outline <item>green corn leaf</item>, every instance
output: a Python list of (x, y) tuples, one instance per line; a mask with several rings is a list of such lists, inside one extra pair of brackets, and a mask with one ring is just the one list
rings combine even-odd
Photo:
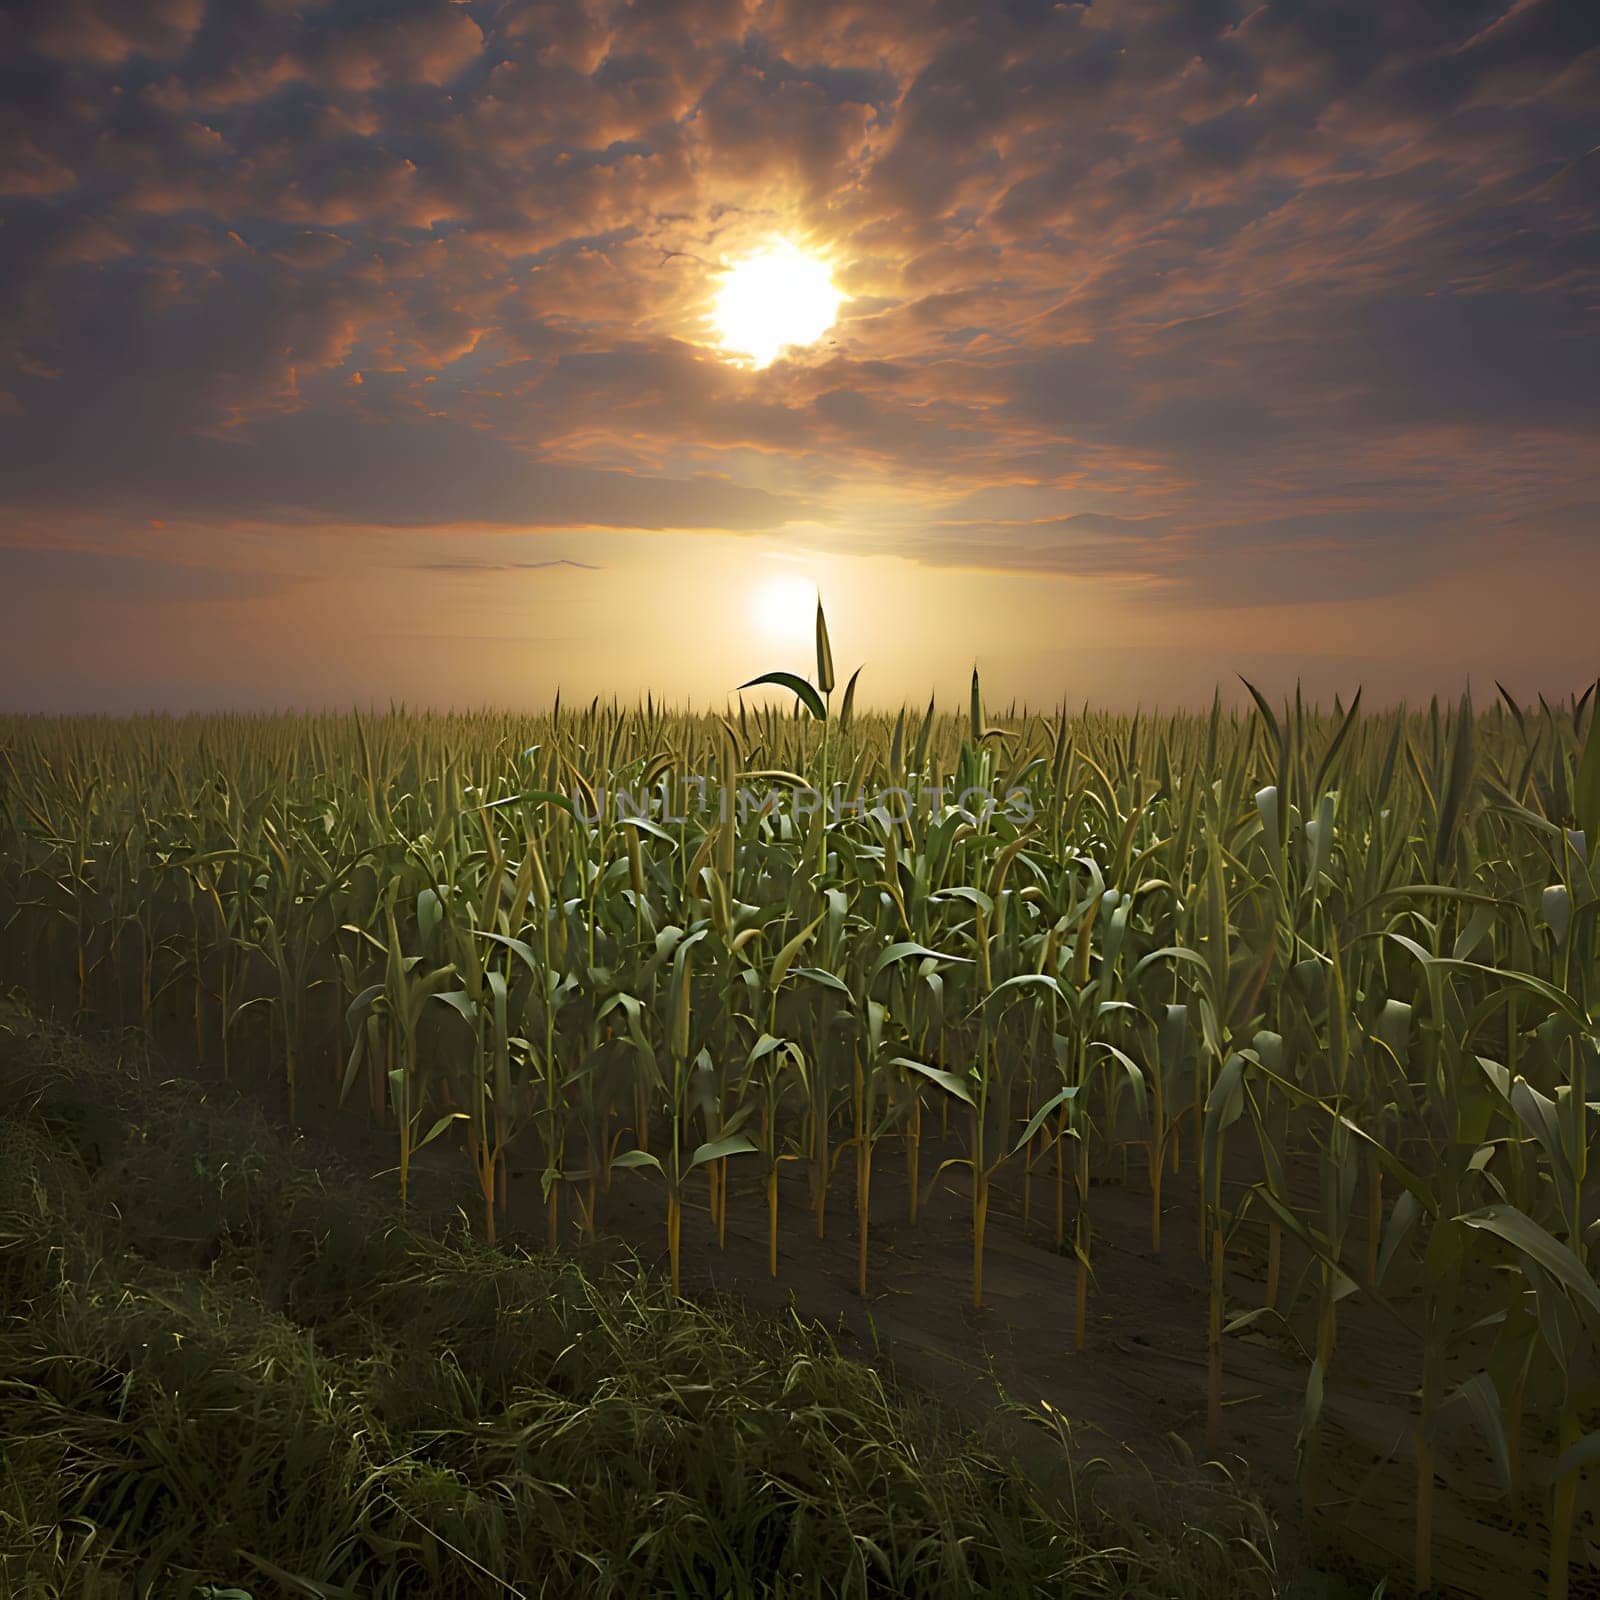
[(1600, 710), (1591, 713), (1585, 745), (1579, 762), (1574, 791), (1574, 811), (1578, 826), (1584, 833), (1591, 860), (1600, 852)]
[(1381, 1286), (1397, 1253), (1424, 1210), (1416, 1195), (1410, 1189), (1401, 1192), (1383, 1228), (1376, 1266), (1376, 1283)]
[(848, 729), (853, 718), (854, 700), (857, 682), (863, 669), (859, 665), (848, 679), (842, 699), (839, 716), (839, 725), (841, 729)]
[(1147, 1113), (1146, 1079), (1144, 1070), (1127, 1054), (1118, 1047), (1105, 1041), (1093, 1041), (1089, 1049), (1105, 1052), (1121, 1068), (1130, 1086), (1139, 1119), (1143, 1120)]
[(823, 607), (819, 595), (816, 614), (817, 686), (824, 695), (830, 694), (835, 686), (834, 670), (831, 649)]
[(1006, 980), (994, 987), (974, 1011), (989, 1006), (999, 997), (1029, 989), (1039, 989), (1053, 995), (1064, 1003), (1070, 1004), (1073, 998), (1057, 977), (1042, 973), (1023, 973)]
[(1454, 1220), (1466, 1226), (1489, 1232), (1501, 1238), (1560, 1283), (1581, 1303), (1600, 1317), (1600, 1287), (1587, 1267), (1570, 1249), (1517, 1208), (1509, 1205), (1492, 1205), (1459, 1215)]
[(619, 1153), (611, 1158), (610, 1165), (613, 1169), (650, 1169), (665, 1175), (659, 1158), (648, 1152), (636, 1148)]
[(458, 1013), (471, 1025), (476, 1025), (478, 1018), (477, 1006), (464, 991), (448, 991), (434, 994), (432, 998), (449, 1006)]
[(1600, 1460), (1600, 1431), (1594, 1431), (1584, 1436), (1568, 1448), (1558, 1457), (1551, 1470), (1550, 1476), (1553, 1483)]
[(781, 687), (793, 693), (815, 721), (827, 721), (826, 707), (820, 694), (810, 683), (792, 672), (776, 671), (758, 676), (739, 686), (740, 690), (766, 685)]
[(913, 941), (891, 943), (875, 960), (869, 974), (869, 985), (876, 980), (887, 967), (908, 958), (929, 958), (948, 963), (972, 964), (972, 959), (938, 951)]
[(414, 1151), (420, 1150), (438, 1138), (453, 1122), (467, 1120), (467, 1113), (456, 1111), (442, 1116), (435, 1122), (426, 1135), (412, 1147)]
[(1228, 1057), (1214, 1083), (1205, 1103), (1202, 1142), (1207, 1175), (1214, 1186), (1219, 1175), (1219, 1157), (1222, 1134), (1241, 1116), (1244, 1106), (1243, 1077), (1246, 1057), (1236, 1052)]
[(1314, 1358), (1311, 1362), (1295, 1445), (1297, 1465), (1303, 1465), (1306, 1450), (1320, 1418), (1324, 1399), (1324, 1370), (1321, 1358)]
[(820, 914), (783, 946), (776, 956), (767, 977), (767, 989), (774, 994), (781, 987), (795, 957), (812, 936), (823, 920), (823, 914)]
[(909, 1058), (894, 1057), (891, 1064), (917, 1073), (944, 1089), (953, 1096), (970, 1106), (975, 1106), (975, 1101), (968, 1081), (953, 1073)]
[(703, 1143), (696, 1147), (685, 1170), (692, 1170), (709, 1162), (740, 1154), (758, 1152), (758, 1148), (746, 1135), (734, 1133)]
[(809, 967), (793, 967), (790, 972), (790, 976), (827, 989), (837, 993), (847, 1000), (853, 1002), (854, 998), (851, 989), (835, 975), (821, 968)]
[(1480, 1372), (1459, 1385), (1431, 1417), (1422, 1419), (1424, 1436), (1431, 1439), (1452, 1422), (1456, 1413), (1465, 1412), (1472, 1420), (1488, 1448), (1502, 1493), (1509, 1493), (1512, 1479), (1509, 1445), (1503, 1408), (1498, 1390), (1487, 1374)]
[(557, 792), (548, 790), (532, 790), (505, 797), (476, 808), (485, 811), (496, 811), (520, 803), (535, 805), (548, 804), (556, 807), (576, 819), (576, 810), (571, 799)]
[[(1055, 1111), (1075, 1098), (1080, 1092), (1080, 1086), (1072, 1085), (1062, 1089), (1052, 1096), (1033, 1114), (1011, 1152), (1013, 1156), (1022, 1151), (1036, 1135), (1043, 1124)], [(1069, 1137), (1077, 1137), (1076, 1130), (1069, 1127), (1066, 1131)]]

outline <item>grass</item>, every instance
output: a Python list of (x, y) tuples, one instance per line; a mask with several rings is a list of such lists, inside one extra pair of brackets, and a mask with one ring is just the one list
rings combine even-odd
[(928, 1404), (889, 1389), (874, 1370), (841, 1357), (818, 1329), (683, 1302), (631, 1265), (587, 1272), (574, 1261), (489, 1248), (464, 1231), (396, 1224), (391, 1202), (241, 1102), (217, 1105), (191, 1084), (163, 1081), (135, 1053), (100, 1050), (11, 1006), (0, 1014), (0, 1173), (0, 1589), (19, 1600), (58, 1596), (952, 1595), (1227, 1596), (1278, 1593), (1271, 1524), (1221, 1477), (1189, 1500), (1204, 1525), (1156, 1525), (1096, 1510), (1089, 1463), (1039, 1483)]

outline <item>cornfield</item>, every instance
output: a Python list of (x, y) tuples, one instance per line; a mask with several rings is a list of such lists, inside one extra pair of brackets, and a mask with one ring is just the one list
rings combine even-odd
[[(723, 715), (599, 702), (528, 718), (491, 713), (5, 720), (1, 878), (9, 978), (56, 1011), (113, 1025), (182, 1026), (197, 1059), (234, 1075), (272, 1074), (294, 1119), (310, 1073), (393, 1134), (402, 1204), (417, 1151), (440, 1139), (470, 1162), (488, 1239), (503, 1225), (513, 1155), (537, 1169), (549, 1240), (600, 1225), (615, 1173), (656, 1184), (674, 1289), (683, 1207), (691, 1191), (723, 1228), (731, 1203), (761, 1208), (772, 1274), (782, 1277), (786, 1229), (824, 1228), (841, 1161), (851, 1164), (858, 1287), (871, 1280), (870, 1179), (885, 1160), (903, 1165), (911, 1220), (935, 1182), (971, 1198), (971, 1301), (982, 1305), (990, 1194), (1003, 1173), (1077, 1266), (1075, 1303), (1063, 1309), (1063, 1360), (1084, 1346), (1091, 1295), (1115, 1308), (1115, 1274), (1096, 1274), (1092, 1187), (1099, 1170), (1132, 1154), (1149, 1192), (1151, 1249), (1198, 1251), (1209, 1268), (1208, 1435), (1219, 1442), (1228, 1336), (1314, 1305), (1301, 1449), (1312, 1453), (1344, 1316), (1383, 1317), (1416, 1370), (1415, 1578), (1428, 1587), (1438, 1430), (1461, 1417), (1479, 1430), (1508, 1505), (1544, 1498), (1552, 1597), (1568, 1593), (1582, 1472), (1600, 1455), (1600, 1295), (1593, 1179), (1599, 1015), (1600, 743), (1588, 701), (1380, 711), (1288, 705), (1150, 717), (986, 710), (976, 674), (969, 707), (866, 714), (837, 686), (821, 615), (815, 679), (773, 672)], [(1251, 1250), (1262, 1254), (1262, 1304), (1229, 1306), (1224, 1269)], [(1163, 1198), (1184, 1184), (1199, 1210), (1195, 1237), (1162, 1239)], [(808, 1174), (809, 1213), (780, 1205), (783, 1163)]]

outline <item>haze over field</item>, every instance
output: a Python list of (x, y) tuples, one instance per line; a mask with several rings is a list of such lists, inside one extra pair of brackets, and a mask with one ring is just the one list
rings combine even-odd
[[(37, 0), (0, 16), (0, 707), (70, 709), (387, 702), (540, 704), (562, 690), (715, 700), (760, 669), (805, 665), (818, 585), (844, 671), (864, 660), (862, 703), (959, 691), (976, 660), (990, 700), (1195, 703), (1240, 671), (1269, 688), (1417, 697), (1501, 678), (1522, 697), (1580, 689), (1600, 668), (1594, 616), (1600, 585), (1600, 10), (1583, 0), (1230, 4), (1225, 0), (1099, 0), (1093, 5), (676, 0), (615, 4)], [(790, 287), (729, 311), (731, 270), (776, 247), (815, 265), (825, 330), (759, 364), (762, 309), (796, 311)]]

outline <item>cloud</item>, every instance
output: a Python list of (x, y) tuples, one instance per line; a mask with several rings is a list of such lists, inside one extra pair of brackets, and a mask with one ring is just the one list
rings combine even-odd
[(0, 461), (13, 505), (33, 511), (121, 512), (314, 526), (333, 524), (398, 528), (479, 526), (761, 529), (774, 527), (803, 514), (805, 501), (705, 475), (672, 478), (540, 460), (525, 449), (446, 417), (400, 417), (381, 421), (302, 410), (267, 416), (226, 430), (170, 437), (165, 418), (141, 413), (135, 393), (108, 399), (97, 421), (115, 423), (101, 432), (67, 410), (36, 408), (0, 436)]
[[(568, 5), (535, 0), (227, 6), (220, 0), (66, 0), (7, 8), (0, 56), (0, 510), (40, 526), (77, 516), (177, 516), (225, 527), (817, 529), (831, 547), (1121, 584), (1165, 605), (1404, 593), (1431, 562), (1478, 562), (1510, 538), (1534, 561), (1595, 560), (1593, 433), (1600, 406), (1600, 13), (1562, 0), (1241, 4), (1228, 0), (1110, 0), (1098, 5), (696, 0)], [(735, 371), (707, 350), (704, 314), (720, 265), (775, 230), (825, 247), (852, 299), (827, 343), (757, 375)], [(15, 567), (15, 583), (58, 581), (39, 564)]]
[(257, 599), (283, 589), (289, 581), (279, 576), (169, 561), (153, 557), (98, 550), (51, 548), (0, 547), (0, 594), (7, 596), (8, 606), (21, 606), (23, 595), (65, 595), (73, 599), (113, 597), (160, 603), (235, 602)]
[(417, 563), (413, 565), (412, 570), (451, 575), (499, 574), (564, 568), (592, 572), (605, 570), (601, 565), (564, 558), (546, 560), (498, 562), (480, 559), (462, 559)]

